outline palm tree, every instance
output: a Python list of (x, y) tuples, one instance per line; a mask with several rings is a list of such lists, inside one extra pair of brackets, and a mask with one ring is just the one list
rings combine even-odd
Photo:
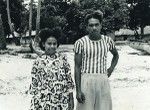
[(38, 44), (40, 40), (38, 36), (38, 35), (40, 28), (40, 16), (41, 2), (43, 0), (38, 0), (37, 14), (36, 23), (36, 35), (34, 39), (35, 46), (38, 46)]
[(2, 21), (1, 14), (0, 15), (0, 50), (2, 50), (6, 49), (6, 37), (4, 35), (4, 30)]
[(15, 38), (14, 31), (14, 27), (12, 26), (14, 26), (12, 22), (11, 23), (10, 11), (9, 0), (6, 0), (7, 8), (7, 10), (8, 22), (12, 36), (14, 37), (12, 38)]
[(40, 14), (41, 4), (41, 0), (38, 0), (37, 15), (36, 22), (36, 36), (39, 32), (40, 28)]
[[(31, 49), (35, 51), (38, 49), (35, 49), (39, 47), (39, 42), (40, 40), (38, 36), (38, 35), (40, 28), (40, 16), (41, 2), (43, 0), (38, 0), (37, 14), (36, 23), (36, 35), (34, 39), (34, 42), (32, 42)], [(38, 54), (38, 51), (37, 52)]]
[(32, 13), (33, 8), (33, 4), (34, 0), (31, 0), (30, 3), (30, 9), (29, 22), (29, 37), (31, 37), (32, 27), (32, 15), (33, 11)]

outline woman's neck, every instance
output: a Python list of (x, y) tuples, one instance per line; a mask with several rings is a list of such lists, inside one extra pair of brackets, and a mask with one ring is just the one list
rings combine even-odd
[(45, 52), (46, 55), (50, 56), (50, 57), (55, 55), (56, 52), (54, 53)]

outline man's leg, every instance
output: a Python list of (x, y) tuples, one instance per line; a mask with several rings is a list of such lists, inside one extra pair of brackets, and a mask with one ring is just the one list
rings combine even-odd
[(95, 96), (95, 87), (92, 77), (92, 75), (86, 74), (82, 76), (81, 81), (81, 89), (83, 93), (85, 96), (85, 103), (82, 104), (77, 102), (77, 109), (75, 110), (94, 110)]
[(112, 102), (111, 98), (110, 87), (108, 79), (106, 75), (101, 75), (99, 79), (97, 79), (96, 90), (96, 99), (95, 106), (95, 110), (112, 110)]

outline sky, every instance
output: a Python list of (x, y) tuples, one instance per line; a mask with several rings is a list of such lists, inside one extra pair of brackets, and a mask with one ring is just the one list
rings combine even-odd
[[(24, 0), (24, 3), (27, 4), (31, 1), (29, 0)], [(37, 2), (39, 0), (34, 0), (34, 2)]]

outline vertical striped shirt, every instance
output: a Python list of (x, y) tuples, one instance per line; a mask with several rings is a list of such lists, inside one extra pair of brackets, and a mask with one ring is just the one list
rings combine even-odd
[(74, 49), (75, 53), (83, 55), (82, 56), (82, 62), (81, 69), (81, 73), (107, 73), (107, 55), (108, 51), (112, 50), (113, 48), (114, 50), (115, 45), (113, 40), (109, 37), (102, 35), (102, 38), (101, 39), (96, 41), (90, 40), (88, 36), (85, 36), (75, 42)]

